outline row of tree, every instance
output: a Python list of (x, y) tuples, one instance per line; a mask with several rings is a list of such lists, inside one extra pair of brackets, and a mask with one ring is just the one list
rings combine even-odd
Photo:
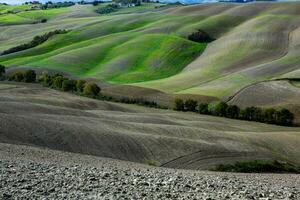
[(135, 104), (149, 107), (158, 108), (164, 108), (166, 107), (159, 106), (156, 102), (147, 100), (142, 98), (116, 97), (107, 96), (100, 94), (101, 88), (97, 84), (90, 82), (90, 83), (84, 80), (75, 80), (67, 78), (60, 74), (50, 75), (47, 73), (43, 73), (38, 77), (34, 70), (15, 71), (15, 72), (5, 76), (5, 66), (0, 64), (0, 81), (5, 79), (11, 81), (33, 83), (40, 83), (44, 86), (59, 90), (72, 92), (76, 94), (82, 95), (103, 100), (117, 102), (129, 104)]
[(249, 107), (242, 109), (235, 105), (229, 105), (225, 102), (213, 103), (207, 104), (209, 103), (202, 103), (198, 104), (198, 102), (194, 100), (190, 99), (184, 101), (181, 99), (175, 99), (175, 108), (173, 109), (180, 111), (184, 111), (199, 112), (200, 114), (204, 114), (217, 116), (230, 118), (261, 122), (266, 123), (287, 126), (293, 125), (294, 115), (289, 110), (284, 108), (279, 110), (275, 110), (274, 108), (270, 108), (264, 109), (257, 107)]
[(13, 47), (9, 49), (2, 52), (1, 55), (4, 55), (14, 53), (20, 51), (21, 51), (35, 47), (43, 43), (49, 39), (51, 37), (58, 34), (64, 34), (68, 32), (67, 30), (54, 30), (56, 31), (49, 32), (43, 35), (39, 36), (35, 36), (32, 41), (29, 42), (15, 47)]
[(69, 7), (75, 5), (75, 3), (71, 1), (57, 2), (56, 3), (51, 1), (46, 2), (45, 4), (41, 4), (40, 8), (44, 10), (49, 9), (58, 8), (65, 7)]
[(91, 82), (88, 82), (84, 80), (75, 80), (67, 78), (60, 74), (56, 74), (52, 76), (47, 73), (44, 73), (38, 77), (35, 71), (33, 70), (16, 71), (13, 73), (9, 75), (5, 76), (5, 67), (2, 65), (0, 65), (0, 77), (6, 77), (4, 78), (10, 81), (22, 82), (31, 83), (39, 82), (45, 86), (55, 89), (83, 94), (87, 96), (94, 97), (96, 97), (100, 95), (101, 88), (95, 83)]

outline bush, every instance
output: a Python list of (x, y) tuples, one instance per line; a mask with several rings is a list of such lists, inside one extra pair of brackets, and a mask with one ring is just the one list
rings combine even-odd
[(86, 81), (84, 80), (77, 80), (76, 84), (76, 88), (77, 92), (78, 92), (82, 93), (85, 85), (86, 83)]
[(184, 103), (182, 99), (176, 99), (175, 101), (175, 105), (174, 110), (180, 111), (184, 111), (185, 110), (184, 106), (185, 108)]
[(26, 70), (24, 73), (24, 81), (28, 83), (31, 83), (36, 82), (36, 74), (34, 70)]
[(89, 83), (85, 84), (85, 86), (83, 92), (85, 95), (92, 96), (96, 96), (100, 93), (101, 89), (96, 83)]
[(75, 91), (76, 89), (76, 85), (77, 81), (76, 80), (72, 80), (66, 79), (64, 81), (63, 79), (62, 86), (62, 90), (65, 91)]
[(237, 119), (239, 117), (240, 111), (239, 107), (235, 105), (228, 105), (228, 107), (226, 109), (226, 117), (233, 118), (233, 119)]
[(189, 99), (185, 101), (184, 106), (186, 111), (190, 111), (195, 112), (196, 110), (197, 105), (198, 105), (197, 101), (190, 99)]
[(41, 23), (46, 23), (47, 22), (47, 18), (46, 20), (45, 18), (41, 20)]
[(198, 110), (200, 114), (209, 114), (208, 103), (200, 103), (198, 107)]

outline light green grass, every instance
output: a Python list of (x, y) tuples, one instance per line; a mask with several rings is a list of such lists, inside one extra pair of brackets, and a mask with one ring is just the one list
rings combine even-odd
[(57, 8), (59, 9), (55, 9), (39, 10), (29, 11), (17, 13), (17, 15), (21, 17), (30, 19), (34, 20), (49, 19), (50, 19), (60, 14), (68, 12), (69, 8)]
[[(67, 72), (78, 77), (93, 78), (103, 81), (116, 84), (129, 84), (156, 89), (171, 93), (208, 95), (221, 98), (232, 95), (236, 91), (245, 86), (254, 82), (279, 77), (296, 77), (300, 74), (297, 66), (299, 66), (298, 50), (294, 46), (292, 52), (282, 57), (287, 46), (284, 40), (287, 36), (288, 31), (297, 20), (296, 16), (285, 13), (289, 4), (274, 9), (267, 9), (263, 12), (256, 11), (255, 6), (248, 13), (250, 4), (241, 5), (229, 4), (225, 6), (220, 4), (212, 5), (185, 6), (168, 10), (155, 9), (156, 4), (144, 4), (140, 7), (122, 8), (117, 12), (106, 15), (98, 15), (93, 10), (108, 4), (101, 4), (95, 7), (91, 6), (76, 6), (68, 8), (22, 12), (15, 15), (0, 15), (0, 25), (10, 24), (10, 32), (0, 27), (0, 49), (5, 51), (5, 47), (12, 47), (29, 41), (35, 36), (57, 29), (67, 29), (72, 30), (67, 34), (55, 36), (43, 44), (31, 49), (13, 54), (0, 57), (0, 62), (9, 67), (30, 67), (47, 68)], [(204, 30), (217, 39), (206, 48), (206, 44), (195, 43), (187, 40), (187, 35), (199, 29)], [(13, 24), (24, 24), (36, 21), (44, 18), (50, 19), (47, 23), (18, 26)], [(222, 9), (214, 11), (219, 5)], [(172, 12), (177, 10), (181, 12)]]

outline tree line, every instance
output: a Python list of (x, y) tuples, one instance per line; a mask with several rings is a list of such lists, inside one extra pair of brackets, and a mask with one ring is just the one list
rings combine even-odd
[(58, 2), (54, 3), (54, 2), (49, 1), (44, 4), (40, 4), (42, 5), (40, 6), (42, 10), (51, 9), (57, 8), (68, 7), (75, 5), (75, 3), (71, 1)]
[(35, 36), (32, 41), (29, 42), (24, 44), (18, 45), (20, 46), (13, 47), (9, 49), (2, 52), (1, 55), (4, 55), (13, 53), (29, 49), (37, 46), (43, 43), (49, 39), (51, 37), (58, 34), (64, 34), (68, 32), (67, 30), (54, 30), (56, 31), (49, 32), (43, 35), (39, 36)]
[[(91, 82), (88, 82), (84, 80), (75, 80), (67, 78), (60, 74), (50, 75), (47, 73), (43, 73), (39, 76), (37, 76), (36, 72), (33, 70), (26, 70), (22, 71), (16, 71), (12, 73), (12, 74), (5, 77), (6, 80), (19, 82), (34, 83), (38, 82), (40, 83), (44, 86), (59, 90), (72, 92), (76, 92), (87, 96), (94, 97), (100, 95), (101, 88), (95, 83)], [(4, 68), (0, 66), (0, 72), (3, 71)], [(5, 70), (4, 69), (4, 73), (0, 73), (0, 74), (2, 78), (5, 71)]]
[(88, 82), (84, 80), (78, 80), (70, 79), (60, 74), (49, 75), (48, 73), (43, 73), (38, 76), (34, 70), (22, 70), (13, 72), (9, 75), (5, 75), (6, 70), (4, 66), (0, 64), (0, 81), (3, 80), (31, 83), (39, 83), (46, 87), (62, 91), (71, 92), (75, 94), (80, 95), (86, 96), (91, 98), (95, 98), (101, 100), (124, 103), (129, 104), (135, 104), (155, 108), (161, 108), (165, 109), (165, 107), (159, 106), (156, 102), (147, 100), (142, 98), (136, 98), (122, 97), (118, 98), (110, 96), (106, 96), (101, 93), (101, 88), (97, 84), (92, 82)]
[(265, 108), (265, 109), (253, 106), (242, 109), (235, 105), (229, 105), (225, 102), (213, 103), (198, 103), (197, 101), (190, 99), (184, 101), (181, 99), (175, 99), (175, 105), (174, 110), (181, 111), (186, 111), (197, 112), (201, 114), (211, 115), (216, 116), (224, 117), (228, 118), (245, 120), (273, 124), (285, 126), (289, 126), (293, 125), (294, 115), (288, 109), (284, 108), (277, 110), (273, 108)]

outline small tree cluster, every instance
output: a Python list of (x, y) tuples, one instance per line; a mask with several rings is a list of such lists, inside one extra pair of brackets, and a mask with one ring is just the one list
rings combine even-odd
[(109, 4), (109, 5), (102, 7), (98, 8), (96, 11), (97, 13), (102, 14), (107, 14), (118, 11), (119, 8), (120, 10), (120, 6), (119, 6), (116, 4)]
[(84, 80), (75, 80), (67, 78), (60, 74), (56, 74), (52, 76), (51, 76), (47, 73), (43, 73), (39, 78), (39, 82), (40, 82), (45, 86), (64, 91), (76, 92), (89, 96), (95, 97), (99, 95), (101, 90), (101, 88), (95, 83), (89, 82), (89, 83)]
[(257, 107), (251, 106), (253, 107), (248, 107), (244, 109), (240, 109), (237, 105), (229, 105), (225, 102), (213, 103), (210, 104), (206, 103), (199, 103), (199, 104), (195, 101), (190, 99), (185, 101), (185, 102), (181, 99), (175, 99), (175, 105), (174, 109), (180, 111), (186, 111), (199, 112), (200, 114), (204, 114), (217, 116), (230, 118), (235, 119), (240, 119), (244, 120), (261, 122), (286, 126), (289, 126), (293, 124), (294, 114), (289, 111), (289, 110), (284, 108), (280, 110), (276, 110), (272, 108), (264, 109)]
[(204, 43), (208, 43), (213, 41), (214, 39), (212, 37), (211, 38), (209, 34), (204, 31), (200, 30), (197, 30), (199, 31), (193, 33), (188, 36), (188, 39), (195, 42)]
[(185, 102), (181, 99), (176, 99), (175, 102), (175, 107), (174, 109), (178, 111), (188, 111), (195, 112), (197, 108), (198, 102), (191, 99), (186, 100)]
[(54, 2), (49, 1), (44, 4), (42, 4), (41, 3), (40, 8), (44, 10), (49, 9), (60, 8), (65, 7), (69, 7), (75, 5), (75, 3), (71, 1), (67, 1), (54, 3)]
[(8, 76), (8, 80), (13, 81), (22, 82), (31, 83), (36, 82), (36, 75), (35, 71), (31, 70), (26, 70), (24, 71), (17, 71)]

